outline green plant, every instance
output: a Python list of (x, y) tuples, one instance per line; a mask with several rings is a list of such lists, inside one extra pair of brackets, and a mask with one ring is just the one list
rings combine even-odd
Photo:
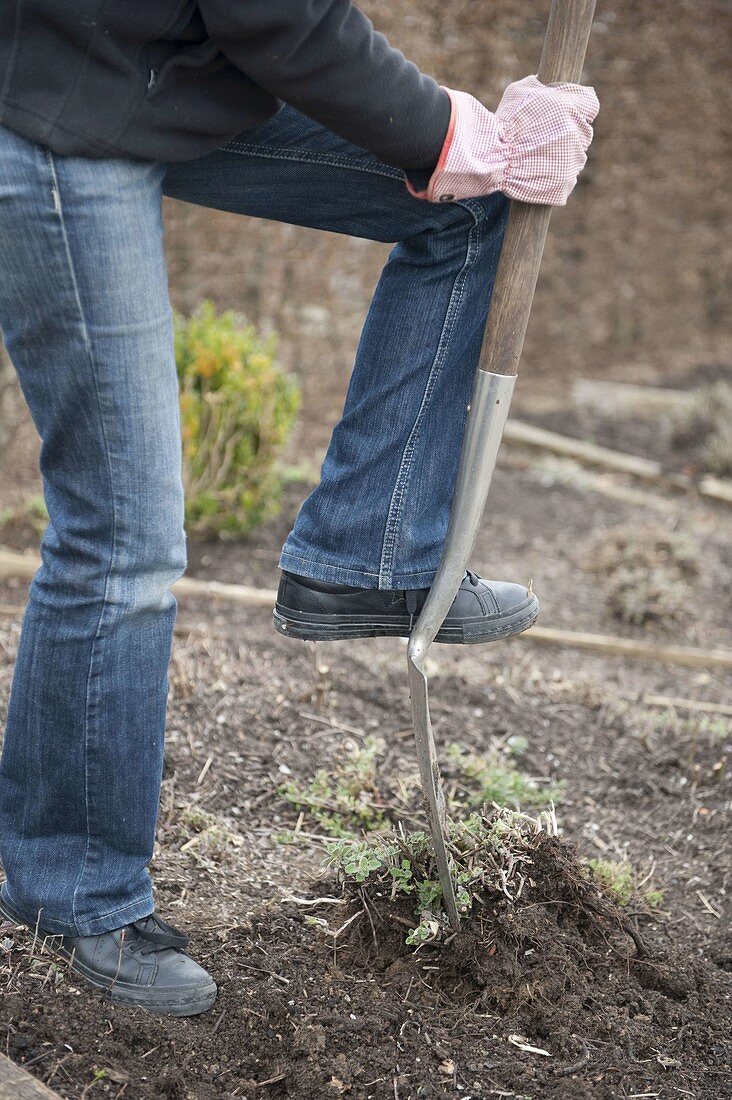
[[(439, 940), (449, 933), (448, 921), (442, 906), (442, 893), (430, 838), (421, 830), (407, 831), (401, 828), (387, 836), (374, 835), (360, 840), (340, 839), (327, 844), (329, 861), (355, 890), (373, 890), (376, 894), (389, 892), (392, 898), (404, 896), (413, 898), (415, 921), (405, 940), (415, 946)], [(556, 833), (556, 823), (552, 814), (542, 814), (536, 818), (504, 808), (473, 813), (463, 820), (450, 823), (448, 845), (459, 913), (466, 918), (471, 911), (474, 899), (487, 890), (513, 898), (520, 894), (527, 876), (533, 850), (540, 837)]]
[(49, 516), (43, 495), (34, 495), (25, 502), (24, 511), (25, 515), (32, 521), (36, 521), (41, 528), (48, 522)]
[(175, 351), (179, 380), (187, 522), (190, 531), (243, 536), (277, 512), (281, 494), (281, 476), (275, 464), (279, 453), (290, 433), (299, 407), (299, 391), (296, 381), (277, 367), (275, 337), (262, 338), (254, 327), (232, 311), (217, 314), (212, 302), (204, 302), (189, 319), (175, 314)]
[[(351, 837), (354, 833), (379, 831), (393, 826), (420, 801), (420, 789), (417, 776), (384, 775), (380, 771), (385, 746), (382, 738), (368, 737), (362, 747), (356, 748), (329, 768), (320, 768), (310, 780), (289, 779), (278, 787), (279, 794), (297, 810), (308, 813), (323, 832), (335, 837)], [(449, 747), (450, 777), (446, 791), (450, 811), (456, 815), (492, 804), (514, 808), (543, 807), (562, 798), (562, 784), (544, 785), (519, 771), (512, 762), (509, 754), (518, 755), (526, 749), (525, 740), (520, 738), (497, 746), (487, 756), (479, 756), (454, 744)], [(282, 842), (288, 842), (293, 837), (281, 835)]]
[(604, 890), (618, 905), (626, 907), (635, 902), (640, 902), (649, 908), (658, 908), (663, 900), (664, 890), (645, 886), (647, 879), (641, 879), (630, 863), (624, 860), (616, 861), (599, 858), (591, 858), (586, 861), (593, 877)]
[(321, 768), (306, 785), (294, 778), (280, 785), (279, 793), (298, 810), (304, 810), (310, 814), (324, 831), (334, 836), (348, 836), (354, 829), (368, 832), (382, 828), (388, 821), (388, 808), (380, 799), (377, 781), (377, 759), (384, 749), (384, 742), (380, 738), (368, 737), (362, 748), (356, 748), (341, 762), (332, 768)]
[(243, 838), (227, 820), (197, 805), (191, 805), (181, 809), (178, 815), (166, 826), (165, 839), (168, 844), (187, 854), (197, 862), (205, 865), (228, 861), (234, 849), (241, 848), (244, 842)]
[[(380, 839), (357, 840), (341, 838), (328, 844), (327, 849), (330, 861), (341, 869), (345, 875), (358, 884), (365, 882), (373, 872), (390, 868), (390, 861), (398, 855), (399, 849)], [(403, 892), (411, 892), (411, 865), (407, 859), (404, 866), (399, 866), (395, 881)], [(404, 874), (408, 868), (409, 875)]]
[(732, 739), (732, 719), (723, 715), (709, 714), (693, 714), (689, 716), (682, 716), (672, 707), (666, 710), (646, 712), (649, 729), (667, 734), (673, 734), (674, 738), (697, 740), (703, 736), (712, 741), (726, 741)]
[(727, 718), (715, 715), (701, 715), (698, 720), (697, 725), (698, 732), (718, 740), (724, 741), (729, 740), (732, 735), (732, 722)]
[[(494, 804), (516, 808), (543, 806), (561, 799), (563, 788), (562, 784), (541, 785), (534, 779), (519, 771), (503, 750), (495, 749), (487, 755), (473, 754), (454, 742), (448, 748), (447, 756), (450, 763), (457, 772), (465, 805), (471, 809), (477, 809), (484, 805)], [(519, 756), (526, 748), (524, 739), (518, 739), (516, 743), (508, 745), (509, 751)]]

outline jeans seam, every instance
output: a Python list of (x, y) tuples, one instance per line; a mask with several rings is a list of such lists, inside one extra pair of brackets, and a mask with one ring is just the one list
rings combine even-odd
[(481, 223), (473, 209), (465, 204), (474, 221), (467, 235), (465, 260), (455, 279), (433, 363), (429, 373), (421, 404), (403, 452), (388, 512), (379, 571), (379, 584), (388, 587), (393, 570), (397, 531), (401, 520), (407, 485), (411, 474), (412, 462), (422, 424), (443, 364), (454, 322), (464, 291), (467, 272), (477, 252), (476, 231)]
[(116, 550), (116, 514), (108, 444), (94, 367), (94, 358), (66, 226), (58, 177), (52, 152), (47, 148), (46, 157), (51, 176), (55, 211), (57, 213), (74, 294), (81, 323), (81, 329), (89, 363), (92, 383), (100, 419), (100, 430), (104, 445), (111, 512), (111, 533), (109, 558), (105, 574), (102, 602), (91, 644), (85, 696), (84, 733), (84, 789), (87, 842), (72, 896), (71, 912), (74, 923), (78, 923), (76, 906), (77, 896), (86, 868), (91, 845), (89, 763), (89, 716), (97, 643), (100, 637), (109, 591), (109, 581)]
[(277, 148), (263, 150), (258, 146), (232, 141), (221, 147), (220, 152), (228, 152), (251, 155), (266, 159), (278, 159), (309, 163), (322, 164), (330, 167), (347, 169), (392, 179), (403, 179), (403, 174), (397, 169), (389, 170), (387, 165), (380, 168), (363, 166), (345, 158), (318, 153), (296, 154)]

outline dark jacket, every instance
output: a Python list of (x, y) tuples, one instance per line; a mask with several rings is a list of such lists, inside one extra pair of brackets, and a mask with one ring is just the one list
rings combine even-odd
[(185, 160), (209, 152), (237, 134), (270, 118), (285, 100), (349, 141), (370, 150), (387, 163), (407, 169), (431, 168), (437, 160), (449, 120), (449, 100), (445, 92), (394, 49), (349, 0), (0, 0), (0, 124), (62, 155), (126, 156), (165, 161)]

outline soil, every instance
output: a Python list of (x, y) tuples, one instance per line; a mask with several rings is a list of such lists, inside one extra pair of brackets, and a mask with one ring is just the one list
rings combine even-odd
[[(0, 934), (5, 990), (0, 1011), (8, 1052), (66, 1097), (93, 1095), (214, 1099), (232, 1096), (407, 1098), (422, 1096), (629, 1097), (641, 1093), (715, 1100), (725, 1095), (732, 1071), (732, 945), (730, 941), (730, 729), (643, 704), (645, 693), (656, 692), (720, 701), (729, 698), (730, 676), (531, 648), (521, 639), (493, 649), (439, 647), (431, 674), (432, 711), (442, 760), (451, 742), (478, 753), (512, 735), (527, 742), (520, 769), (539, 783), (566, 784), (556, 806), (563, 837), (536, 852), (531, 887), (517, 908), (487, 896), (459, 940), (445, 948), (410, 949), (403, 941), (412, 906), (377, 899), (334, 944), (314, 915), (335, 931), (361, 908), (325, 867), (325, 836), (316, 821), (300, 815), (279, 793), (286, 777), (307, 783), (319, 766), (334, 766), (375, 732), (385, 740), (376, 783), (387, 803), (396, 777), (415, 774), (402, 642), (367, 640), (347, 653), (336, 643), (314, 649), (274, 635), (267, 611), (187, 603), (181, 609), (171, 680), (171, 706), (159, 840), (153, 868), (159, 908), (191, 936), (193, 953), (214, 973), (222, 992), (214, 1011), (196, 1020), (160, 1021), (112, 1005), (84, 989), (23, 931), (6, 927)], [(616, 915), (600, 921), (578, 884), (580, 874), (573, 850), (581, 857), (626, 858), (664, 892), (661, 909), (623, 911), (648, 948), (641, 960)], [(0, 697), (5, 699), (18, 627), (14, 618), (0, 620)], [(519, 481), (502, 489), (523, 503), (516, 520), (526, 531), (539, 497)], [(0, 601), (5, 607), (21, 602), (22, 588), (5, 586)], [(409, 825), (421, 821), (418, 801), (400, 807)], [(214, 826), (209, 834), (195, 822), (202, 812)], [(339, 901), (311, 907), (300, 902), (324, 897)]]
[[(459, 782), (446, 753), (451, 743), (476, 754), (519, 736), (526, 743), (519, 767), (537, 786), (564, 785), (556, 807), (561, 836), (537, 846), (528, 890), (516, 906), (487, 893), (459, 938), (439, 949), (404, 944), (412, 904), (369, 896), (367, 911), (326, 865), (324, 831), (312, 815), (300, 815), (280, 792), (287, 778), (306, 785), (320, 766), (336, 767), (375, 733), (384, 740), (375, 784), (385, 805), (394, 797), (395, 777), (415, 774), (403, 643), (393, 639), (311, 647), (275, 635), (268, 611), (186, 600), (181, 606), (171, 676), (171, 704), (158, 844), (153, 869), (160, 912), (190, 935), (192, 952), (213, 972), (221, 991), (214, 1011), (196, 1020), (160, 1020), (117, 1007), (82, 986), (23, 929), (0, 928), (0, 1029), (6, 1053), (65, 1097), (191, 1100), (448, 1097), (721, 1099), (732, 1094), (732, 842), (730, 838), (732, 717), (655, 704), (656, 695), (730, 706), (732, 675), (715, 667), (690, 669), (533, 646), (530, 636), (494, 647), (435, 647), (430, 656), (431, 709), (448, 788)], [(576, 374), (689, 388), (730, 375), (729, 246), (721, 230), (728, 189), (728, 104), (720, 77), (728, 60), (729, 4), (674, 5), (601, 0), (586, 73), (603, 99), (592, 162), (570, 207), (555, 215), (528, 339), (515, 409), (537, 423), (696, 472), (694, 453), (672, 454), (664, 421), (589, 417), (574, 410), (568, 392)], [(534, 581), (546, 626), (620, 634), (654, 642), (732, 649), (732, 518), (728, 507), (518, 449), (504, 448), (472, 565), (482, 575)], [(305, 408), (285, 461), (308, 472), (286, 488), (281, 515), (243, 543), (192, 543), (189, 572), (196, 576), (275, 588), (277, 552), (316, 471), (345, 390), (357, 334), (385, 247), (172, 205), (166, 211), (173, 298), (184, 309), (207, 296), (281, 332), (282, 361), (303, 378)], [(365, 6), (396, 43), (448, 84), (469, 87), (492, 103), (508, 80), (535, 69), (545, 15), (508, 0), (496, 0), (478, 22), (475, 4), (373, 0)], [(597, 546), (618, 532), (661, 530), (686, 537), (695, 561), (670, 615), (638, 624), (618, 622), (607, 578), (592, 568)], [(35, 549), (39, 531), (22, 506), (38, 493), (36, 436), (16, 401), (13, 440), (1, 457), (0, 512), (16, 511), (0, 528), (0, 544)], [(660, 909), (598, 907), (579, 862), (593, 857), (628, 861), (664, 894)], [(4, 717), (26, 585), (0, 584), (0, 726)], [(393, 812), (410, 826), (422, 822), (413, 784)], [(624, 927), (643, 939), (643, 957)], [(649, 579), (637, 574), (639, 601)]]
[[(729, 975), (692, 957), (683, 949), (656, 945), (641, 957), (609, 913), (599, 918), (568, 845), (546, 839), (534, 854), (530, 886), (518, 907), (498, 894), (484, 898), (483, 908), (449, 946), (417, 952), (404, 946), (404, 924), (412, 914), (404, 905), (378, 901), (339, 944), (308, 927), (302, 910), (290, 903), (262, 908), (249, 922), (200, 938), (204, 951), (223, 984), (212, 1025), (188, 1021), (156, 1025), (104, 1009), (103, 1062), (108, 1071), (99, 1084), (118, 1096), (129, 1083), (135, 1096), (181, 1098), (267, 1095), (317, 1100), (327, 1096), (381, 1097), (520, 1096), (555, 1098), (608, 1098), (646, 1093), (721, 1097), (727, 1093), (732, 1052), (720, 1013), (732, 987)], [(99, 1063), (100, 1006), (85, 998), (74, 1004), (74, 1034), (63, 1019), (64, 1006), (48, 994), (43, 1008), (12, 1036), (9, 1048), (14, 1057), (53, 1056), (72, 1074), (85, 1054)], [(361, 906), (338, 911), (338, 923), (365, 913)], [(131, 1068), (151, 1055), (154, 1059), (143, 1076)], [(73, 1040), (74, 1052), (63, 1056), (59, 1036)]]

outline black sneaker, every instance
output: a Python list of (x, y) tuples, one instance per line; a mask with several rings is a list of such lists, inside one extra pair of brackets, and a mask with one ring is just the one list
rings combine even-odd
[(217, 988), (213, 978), (185, 952), (188, 938), (153, 914), (119, 929), (94, 936), (78, 937), (54, 935), (32, 925), (4, 897), (0, 895), (0, 914), (14, 924), (32, 928), (50, 951), (66, 960), (73, 972), (82, 976), (95, 988), (108, 991), (114, 1002), (138, 1007), (157, 1014), (177, 1016), (197, 1015), (210, 1009), (216, 1000)]
[[(274, 612), (275, 629), (281, 634), (303, 640), (337, 640), (383, 636), (409, 636), (427, 597), (429, 589), (391, 591), (361, 588), (319, 581), (283, 571)], [(536, 595), (525, 587), (514, 583), (484, 581), (471, 571), (467, 571), (450, 610), (436, 637), (436, 642), (470, 644), (499, 640), (526, 631), (538, 618), (539, 604)]]

